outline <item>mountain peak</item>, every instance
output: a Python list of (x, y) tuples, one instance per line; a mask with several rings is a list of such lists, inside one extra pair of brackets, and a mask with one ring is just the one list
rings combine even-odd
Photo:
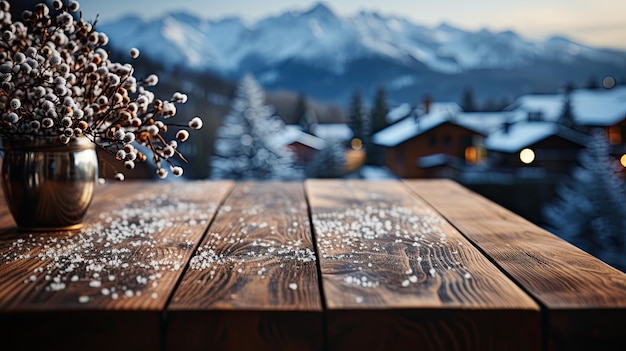
[(324, 17), (331, 16), (335, 16), (335, 13), (324, 2), (318, 2), (311, 8), (302, 14), (308, 16)]

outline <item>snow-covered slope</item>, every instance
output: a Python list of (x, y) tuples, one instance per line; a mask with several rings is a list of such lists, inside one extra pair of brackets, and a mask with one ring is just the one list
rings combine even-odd
[[(626, 63), (626, 54), (620, 51), (592, 48), (557, 36), (542, 42), (532, 42), (510, 31), (496, 32), (486, 30), (468, 31), (445, 24), (434, 27), (418, 25), (399, 17), (389, 17), (370, 12), (361, 12), (349, 17), (339, 16), (321, 2), (305, 12), (292, 11), (263, 19), (253, 24), (246, 24), (238, 18), (229, 18), (216, 21), (203, 20), (193, 14), (173, 13), (144, 23), (138, 17), (127, 17), (114, 22), (101, 24), (97, 28), (107, 33), (114, 48), (126, 51), (132, 47), (137, 47), (146, 55), (161, 61), (167, 66), (181, 66), (197, 70), (208, 70), (228, 78), (237, 78), (252, 71), (265, 86), (277, 88), (298, 88), (296, 81), (318, 78), (320, 82), (307, 82), (309, 88), (332, 94), (328, 89), (335, 86), (339, 89), (358, 88), (359, 76), (366, 71), (371, 80), (360, 82), (361, 86), (379, 84), (383, 79), (390, 90), (408, 90), (445, 76), (456, 76), (479, 70), (520, 70), (546, 63), (576, 66), (576, 71), (581, 71), (581, 62), (591, 63), (597, 67), (620, 67), (623, 73)], [(545, 76), (554, 80), (564, 78), (569, 72), (563, 71), (559, 77), (549, 77), (554, 71), (549, 67)], [(457, 84), (477, 79), (473, 76), (462, 78)], [(339, 85), (330, 81), (335, 79), (344, 79)], [(346, 79), (356, 83), (348, 87)]]
[(202, 20), (190, 14), (173, 13), (143, 24), (137, 17), (122, 18), (118, 21), (101, 25), (100, 29), (108, 33), (116, 47), (124, 50), (135, 45), (151, 56), (162, 57), (168, 65), (187, 65), (194, 68), (228, 72), (237, 71), (246, 60), (260, 60), (269, 65), (289, 60), (296, 60), (326, 67), (336, 72), (344, 71), (346, 64), (359, 58), (377, 55), (410, 65), (414, 61), (421, 62), (434, 71), (449, 73), (478, 68), (504, 68), (528, 64), (539, 58), (558, 58), (565, 61), (580, 57), (598, 61), (624, 60), (624, 56), (610, 51), (591, 48), (557, 37), (541, 42), (531, 42), (510, 31), (494, 32), (484, 29), (476, 32), (466, 31), (445, 24), (432, 28), (417, 25), (399, 17), (385, 17), (376, 13), (362, 12), (350, 17), (339, 17), (322, 3), (305, 12), (287, 12), (279, 16), (264, 19), (248, 27), (235, 17), (213, 22)]

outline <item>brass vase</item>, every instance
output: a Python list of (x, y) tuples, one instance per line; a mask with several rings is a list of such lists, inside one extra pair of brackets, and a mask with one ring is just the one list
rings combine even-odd
[(93, 197), (98, 171), (98, 162), (94, 143), (84, 137), (72, 138), (69, 144), (63, 144), (55, 138), (40, 138), (33, 140), (14, 140), (2, 139), (4, 154), (1, 173), (2, 177), (1, 182), (7, 204), (19, 230), (43, 230), (47, 231), (79, 229)]

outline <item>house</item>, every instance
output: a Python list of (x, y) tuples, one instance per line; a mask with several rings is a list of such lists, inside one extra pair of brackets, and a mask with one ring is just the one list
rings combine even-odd
[[(611, 145), (611, 154), (622, 161), (626, 173), (626, 86), (617, 86), (610, 89), (581, 89), (572, 91), (569, 96), (571, 109), (575, 125), (586, 131), (595, 128), (603, 128)], [(529, 120), (549, 121), (557, 122), (562, 113), (566, 96), (562, 94), (551, 94), (549, 95), (526, 95), (519, 98), (509, 109), (519, 112), (519, 119), (524, 119), (524, 113)]]
[(588, 134), (572, 128), (551, 121), (523, 121), (506, 125), (502, 128), (490, 134), (484, 141), (484, 146), (488, 154), (488, 161), (491, 171), (499, 171), (515, 175), (521, 178), (545, 178), (551, 176), (558, 176), (568, 173), (576, 162), (580, 150), (585, 147), (588, 139)]
[(300, 165), (306, 164), (312, 161), (318, 151), (324, 148), (326, 144), (325, 140), (310, 134), (303, 131), (300, 125), (286, 125), (284, 132), (281, 135), (275, 136), (281, 145), (285, 145), (292, 150), (296, 156), (296, 163)]
[[(427, 177), (440, 175), (439, 170), (433, 170), (434, 165), (431, 159), (425, 158), (440, 155), (437, 160), (472, 162), (476, 161), (475, 145), (487, 135), (485, 128), (481, 127), (479, 123), (466, 116), (454, 113), (445, 109), (432, 112), (413, 118), (405, 118), (373, 135), (373, 143), (385, 148), (386, 160), (386, 166), (396, 175), (402, 177)], [(448, 166), (451, 162), (438, 162), (435, 168)]]

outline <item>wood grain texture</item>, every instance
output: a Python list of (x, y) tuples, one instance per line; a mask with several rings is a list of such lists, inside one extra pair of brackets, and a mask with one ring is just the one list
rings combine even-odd
[(603, 350), (622, 349), (623, 330), (620, 326), (626, 317), (626, 275), (507, 210), (451, 181), (441, 180), (406, 180), (406, 184), (438, 211), (475, 244), (523, 288), (540, 302), (543, 307), (546, 335), (545, 347), (550, 350), (585, 350), (594, 349)]
[(534, 301), (496, 268), (457, 231), (422, 201), (411, 195), (411, 191), (398, 181), (371, 182), (354, 180), (306, 180), (306, 187), (314, 228), (327, 312), (328, 348), (333, 349), (345, 349), (352, 345), (363, 347), (369, 350), (382, 350), (403, 348), (433, 350), (537, 350), (540, 346), (540, 320), (539, 308)]
[(168, 308), (167, 350), (200, 349), (240, 350), (244, 349), (267, 350), (313, 350), (322, 348), (322, 306), (319, 289), (316, 263), (304, 191), (302, 183), (276, 182), (239, 182), (220, 210), (189, 266)]
[(11, 229), (0, 236), (0, 336), (4, 343), (18, 347), (27, 341), (30, 349), (136, 349), (157, 350), (161, 348), (161, 318), (167, 302), (186, 264), (203, 235), (219, 204), (232, 186), (232, 182), (190, 182), (172, 183), (126, 182), (98, 188), (85, 220), (86, 226), (79, 231), (42, 233), (21, 232)]

